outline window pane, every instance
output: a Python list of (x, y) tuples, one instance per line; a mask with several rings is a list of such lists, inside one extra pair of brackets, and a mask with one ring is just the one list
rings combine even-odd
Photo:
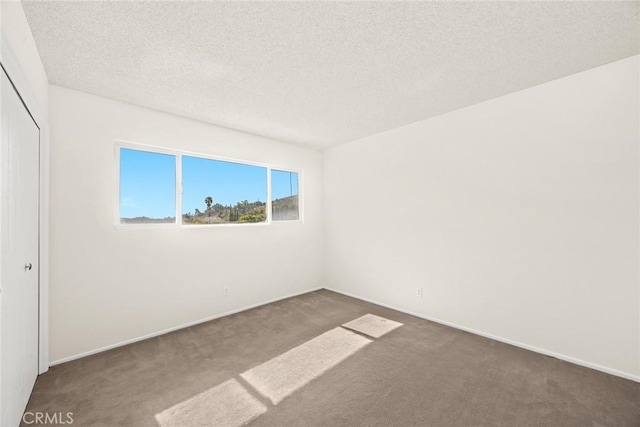
[(182, 202), (183, 225), (205, 224), (250, 223), (266, 222), (267, 169), (262, 167), (195, 157), (182, 156), (182, 165), (183, 197)]
[(171, 155), (120, 148), (120, 223), (175, 223), (176, 185), (176, 165), (175, 156)]
[(271, 182), (272, 200), (272, 216), (274, 221), (287, 220), (299, 220), (298, 183), (298, 173), (284, 171), (272, 170)]

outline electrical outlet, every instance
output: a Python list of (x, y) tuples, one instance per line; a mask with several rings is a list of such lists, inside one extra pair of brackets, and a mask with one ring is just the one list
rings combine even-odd
[(420, 298), (423, 298), (423, 288), (419, 287), (420, 288), (416, 288), (416, 296)]
[(229, 287), (224, 287), (223, 291), (223, 295), (225, 296), (229, 296)]

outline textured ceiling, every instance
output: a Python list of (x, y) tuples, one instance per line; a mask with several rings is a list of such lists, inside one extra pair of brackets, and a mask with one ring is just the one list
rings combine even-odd
[(640, 2), (204, 2), (94, 2), (22, 2), (50, 82), (58, 85), (281, 140), (325, 147), (374, 134), (620, 59), (639, 53)]

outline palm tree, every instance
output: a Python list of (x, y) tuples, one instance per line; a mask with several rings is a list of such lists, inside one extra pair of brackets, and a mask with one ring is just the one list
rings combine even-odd
[(208, 223), (210, 223), (211, 212), (211, 208), (213, 204), (213, 199), (211, 196), (207, 196), (204, 200), (205, 203), (207, 207), (208, 219)]

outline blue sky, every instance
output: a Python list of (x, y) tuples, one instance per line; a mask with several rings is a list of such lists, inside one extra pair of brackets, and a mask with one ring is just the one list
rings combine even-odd
[(145, 216), (153, 218), (175, 217), (175, 156), (127, 149), (122, 148), (120, 152), (120, 217), (129, 218)]
[[(265, 202), (267, 193), (267, 169), (263, 167), (187, 156), (182, 156), (182, 175), (183, 185), (182, 208), (183, 213), (194, 212), (196, 208), (203, 212), (206, 208), (204, 197), (211, 196), (215, 202), (225, 205), (234, 204), (244, 200)], [(152, 218), (174, 217), (175, 213), (175, 185), (176, 179), (175, 156), (121, 148), (120, 153), (120, 216), (126, 218), (144, 216)], [(274, 199), (298, 194), (298, 174), (294, 173), (272, 170), (272, 195)]]

